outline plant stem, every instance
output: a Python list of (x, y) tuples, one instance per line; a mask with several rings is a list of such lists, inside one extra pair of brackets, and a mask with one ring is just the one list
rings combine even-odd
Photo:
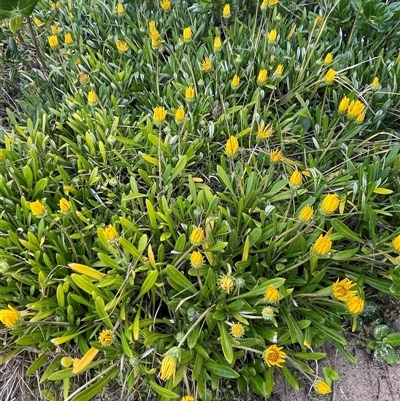
[(46, 67), (46, 65), (41, 53), (33, 28), (31, 20), (31, 17), (28, 17), (27, 20), (28, 25), (31, 36), (36, 52), (41, 65), (43, 66), (41, 67)]

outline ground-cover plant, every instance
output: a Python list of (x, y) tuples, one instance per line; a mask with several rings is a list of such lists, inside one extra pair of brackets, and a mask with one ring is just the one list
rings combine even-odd
[[(46, 68), (21, 74), (24, 99), (19, 103), (25, 114), (17, 115), (8, 109), (8, 128), (3, 128), (0, 173), (1, 218), (0, 223), (1, 321), (8, 333), (2, 351), (4, 362), (26, 349), (38, 355), (26, 374), (40, 374), (41, 393), (52, 399), (87, 400), (115, 380), (140, 399), (229, 399), (230, 395), (220, 391), (221, 382), (231, 381), (234, 391), (251, 391), (267, 398), (277, 377), (281, 373), (294, 388), (299, 388), (299, 376), (313, 384), (317, 393), (328, 394), (338, 374), (314, 368), (325, 356), (317, 347), (330, 340), (349, 361), (356, 362), (345, 346), (344, 330), (356, 330), (366, 303), (377, 293), (400, 296), (399, 168), (399, 134), (395, 114), (399, 104), (397, 84), (400, 61), (395, 44), (397, 5), (376, 6), (387, 27), (366, 35), (374, 9), (369, 1), (361, 4), (369, 12), (362, 15), (356, 2), (231, 2), (115, 2), (111, 1), (75, 2), (39, 3), (33, 17), (37, 40), (43, 48)], [(342, 13), (357, 16), (340, 25)], [(85, 372), (91, 380), (80, 380)]]

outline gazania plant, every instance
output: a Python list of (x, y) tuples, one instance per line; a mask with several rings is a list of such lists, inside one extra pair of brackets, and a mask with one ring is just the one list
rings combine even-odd
[[(369, 2), (362, 14), (352, 1), (300, 2), (269, 0), (254, 2), (108, 1), (45, 1), (22, 10), (0, 9), (6, 39), (0, 71), (8, 95), (0, 98), (0, 143), (0, 329), (5, 332), (1, 347), (2, 363), (25, 351), (29, 387), (51, 400), (86, 401), (108, 386), (121, 389), (121, 398), (165, 400), (232, 400), (235, 395), (250, 392), (266, 398), (274, 392), (274, 383), (282, 377), (296, 390), (305, 384), (319, 395), (329, 394), (340, 374), (331, 370), (322, 376), (314, 363), (326, 357), (321, 345), (330, 341), (351, 363), (356, 361), (346, 347), (345, 331), (361, 332), (369, 311), (389, 298), (400, 298), (400, 151), (398, 118), (400, 61), (396, 26), (399, 14), (390, 2)], [(25, 19), (19, 26), (14, 12)]]

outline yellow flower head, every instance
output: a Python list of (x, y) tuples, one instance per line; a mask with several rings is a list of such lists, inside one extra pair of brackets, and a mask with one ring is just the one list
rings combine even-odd
[[(152, 24), (150, 25), (149, 23), (150, 29), (150, 34), (151, 44), (154, 49), (156, 49), (164, 42), (161, 37), (158, 31), (155, 27), (156, 26)], [(150, 23), (154, 22), (155, 21), (150, 21)]]
[(115, 41), (116, 45), (116, 46), (119, 52), (123, 53), (129, 50), (129, 46), (126, 42), (119, 39)]
[(295, 169), (290, 178), (289, 183), (292, 188), (295, 188), (299, 187), (302, 183), (302, 173)]
[(94, 106), (97, 103), (98, 99), (96, 92), (93, 90), (92, 90), (88, 92), (87, 99), (90, 106)]
[(378, 77), (374, 77), (373, 82), (372, 80), (371, 86), (370, 84), (372, 90), (375, 91), (379, 90), (381, 86), (379, 82), (379, 78)]
[(164, 381), (169, 379), (172, 376), (174, 376), (176, 371), (179, 360), (178, 359), (178, 355), (179, 355), (177, 350), (180, 350), (176, 347), (175, 347), (166, 353), (163, 359), (160, 370), (160, 374), (159, 375), (160, 379)]
[(400, 235), (399, 235), (395, 237), (392, 242), (392, 247), (395, 252), (400, 253)]
[(117, 8), (117, 13), (120, 15), (124, 14), (125, 10), (123, 5), (122, 3), (118, 3)]
[(266, 297), (267, 301), (273, 303), (279, 300), (280, 298), (280, 294), (278, 290), (271, 284), (266, 290), (265, 295), (265, 299)]
[(268, 0), (268, 6), (271, 7), (272, 7), (278, 4), (279, 2), (279, 0)]
[(61, 366), (65, 368), (69, 368), (73, 363), (73, 361), (72, 357), (68, 356), (61, 358)]
[(200, 63), (200, 67), (202, 71), (207, 72), (211, 70), (212, 68), (212, 64), (211, 60), (207, 57), (205, 57), (203, 61)]
[(276, 78), (280, 78), (282, 76), (284, 69), (283, 65), (281, 64), (279, 64), (275, 71), (275, 76)]
[(260, 7), (262, 11), (264, 11), (265, 12), (268, 7), (269, 0), (263, 0)]
[(55, 10), (59, 9), (59, 3), (57, 2), (52, 2), (51, 4), (51, 8)]
[(239, 147), (239, 145), (238, 140), (233, 136), (229, 136), (231, 137), (227, 140), (225, 150), (227, 155), (231, 157), (235, 156), (238, 151)]
[(242, 337), (244, 335), (245, 331), (243, 325), (239, 323), (236, 323), (231, 326), (231, 335), (235, 338), (237, 339)]
[(272, 345), (264, 351), (264, 355), (263, 353), (265, 363), (270, 367), (273, 366), (282, 367), (283, 363), (285, 362), (286, 356), (285, 352), (281, 350), (284, 348), (278, 346), (274, 344), (275, 345)]
[(313, 217), (313, 207), (309, 205), (305, 205), (301, 210), (299, 214), (299, 217), (301, 221), (306, 222), (310, 221)]
[(58, 33), (58, 27), (54, 25), (52, 25), (51, 28), (52, 35), (57, 35)]
[(318, 255), (321, 256), (328, 254), (331, 249), (332, 246), (332, 242), (328, 235), (325, 235), (325, 236), (321, 234), (314, 244), (313, 247), (314, 252)]
[(192, 232), (190, 236), (190, 240), (192, 244), (197, 246), (201, 244), (203, 242), (204, 238), (204, 232), (202, 228), (200, 227), (196, 227)]
[(192, 38), (192, 32), (190, 27), (186, 27), (188, 28), (184, 28), (183, 33), (183, 38), (185, 42), (190, 42)]
[(318, 381), (314, 386), (315, 390), (317, 393), (318, 394), (323, 395), (331, 393), (331, 388), (326, 382), (322, 381)]
[(235, 282), (233, 278), (231, 276), (227, 275), (224, 275), (220, 277), (219, 282), (219, 286), (221, 289), (229, 294), (233, 290), (235, 286)]
[(195, 91), (193, 87), (186, 87), (185, 92), (185, 99), (190, 102), (194, 100), (195, 96)]
[(153, 121), (157, 124), (161, 124), (165, 120), (167, 113), (166, 109), (164, 107), (158, 106), (154, 108), (153, 115)]
[(365, 117), (365, 113), (361, 113), (357, 116), (356, 121), (356, 122), (360, 124), (364, 122)]
[(39, 200), (34, 201), (36, 202), (30, 203), (30, 207), (31, 211), (35, 217), (39, 217), (39, 218), (44, 216), (46, 212), (45, 208)]
[(183, 108), (178, 108), (175, 113), (175, 120), (178, 124), (183, 122), (183, 121), (185, 117), (185, 112)]
[(190, 396), (186, 396), (182, 397), (181, 401), (196, 401), (196, 399), (192, 396), (188, 395)]
[(71, 209), (71, 204), (65, 198), (61, 198), (59, 202), (60, 209), (62, 213), (69, 213)]
[(283, 157), (283, 153), (282, 150), (278, 149), (277, 149), (270, 152), (270, 158), (272, 163), (277, 163), (281, 161)]
[(261, 139), (265, 139), (270, 138), (273, 134), (273, 130), (271, 125), (270, 124), (266, 125), (265, 124), (263, 120), (262, 122), (258, 124), (257, 133), (259, 138)]
[(266, 306), (266, 307), (262, 309), (262, 317), (266, 320), (270, 320), (274, 319), (275, 315), (275, 313), (276, 309), (271, 307), (272, 306)]
[(324, 64), (326, 65), (330, 65), (328, 64), (332, 63), (333, 59), (333, 57), (332, 53), (327, 53), (326, 57), (325, 55)]
[(347, 114), (348, 118), (352, 119), (356, 119), (359, 115), (359, 114), (363, 113), (365, 107), (363, 103), (361, 101), (357, 100), (352, 100), (349, 105), (347, 112)]
[(226, 3), (228, 4), (225, 4), (223, 10), (223, 14), (222, 14), (224, 18), (228, 19), (231, 15), (231, 13), (230, 4)]
[(111, 345), (114, 339), (114, 335), (111, 330), (105, 330), (101, 332), (98, 339), (102, 346), (103, 346), (107, 347)]
[(73, 38), (71, 33), (66, 33), (64, 39), (65, 44), (67, 45), (71, 45), (73, 42)]
[(203, 257), (200, 251), (193, 251), (190, 258), (191, 264), (194, 268), (198, 268), (202, 266), (203, 262)]
[(11, 328), (17, 325), (20, 320), (20, 316), (19, 312), (10, 305), (8, 305), (8, 309), (6, 309), (0, 310), (0, 320), (6, 327)]
[(265, 83), (267, 79), (268, 73), (269, 72), (265, 69), (261, 69), (259, 72), (257, 80), (258, 85), (261, 85)]
[(357, 314), (363, 311), (364, 307), (364, 300), (363, 300), (357, 296), (354, 296), (346, 301), (346, 306), (349, 312), (353, 314)]
[(104, 234), (105, 238), (109, 241), (114, 241), (117, 237), (118, 234), (115, 228), (110, 224), (104, 230)]
[(53, 49), (57, 48), (59, 44), (58, 39), (56, 35), (52, 35), (48, 37), (48, 42), (51, 48)]
[(98, 349), (91, 347), (85, 354), (76, 364), (74, 360), (72, 373), (74, 374), (78, 374), (82, 372), (93, 360), (95, 358), (99, 351)]
[(335, 193), (333, 194), (329, 194), (325, 197), (320, 206), (320, 210), (323, 214), (327, 215), (335, 212), (337, 208), (338, 208), (340, 203), (340, 199), (338, 195)]
[(89, 83), (90, 80), (88, 75), (82, 71), (80, 71), (78, 75), (78, 76), (80, 83), (86, 84)]
[(36, 17), (33, 17), (33, 22), (34, 20), (35, 25), (39, 27), (42, 23), (43, 22)]
[(231, 86), (233, 89), (237, 89), (240, 83), (240, 77), (236, 74), (235, 74), (231, 82)]
[(339, 282), (339, 278), (332, 286), (332, 293), (335, 298), (341, 301), (346, 301), (351, 298), (357, 295), (357, 291), (353, 290), (350, 289), (357, 285), (350, 280), (346, 278), (340, 281)]
[(219, 51), (222, 49), (222, 42), (220, 37), (215, 37), (214, 40), (214, 46), (213, 44), (214, 51), (218, 52)]
[(344, 97), (341, 101), (338, 108), (339, 113), (342, 114), (346, 113), (346, 112), (348, 109), (350, 101), (348, 97)]
[(334, 81), (336, 72), (335, 71), (333, 68), (330, 68), (326, 74), (325, 77), (325, 83), (328, 85), (332, 84)]
[(274, 29), (270, 31), (268, 35), (268, 43), (270, 44), (274, 44), (276, 42), (277, 36), (277, 31), (278, 30)]
[(161, 0), (160, 2), (160, 6), (165, 12), (169, 12), (171, 9), (171, 4), (170, 0)]

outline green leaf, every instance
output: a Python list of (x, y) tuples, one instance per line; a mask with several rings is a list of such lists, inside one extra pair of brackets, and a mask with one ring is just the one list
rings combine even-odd
[(34, 374), (37, 370), (45, 364), (49, 357), (50, 356), (44, 353), (40, 355), (36, 359), (30, 366), (27, 370), (26, 373), (26, 375), (30, 375)]
[(281, 370), (286, 379), (293, 389), (298, 390), (299, 390), (299, 385), (296, 379), (286, 365), (281, 366)]
[(332, 226), (336, 232), (342, 235), (346, 238), (360, 243), (364, 243), (364, 241), (346, 225), (344, 223), (337, 219), (331, 219), (331, 222)]
[(105, 304), (103, 298), (99, 297), (97, 297), (95, 301), (95, 303), (96, 311), (101, 320), (109, 329), (113, 329), (113, 325), (109, 316), (105, 308)]
[(400, 334), (399, 332), (395, 332), (387, 335), (383, 340), (383, 342), (390, 345), (394, 347), (396, 347), (400, 346)]
[(224, 321), (218, 321), (217, 323), (218, 325), (221, 338), (221, 343), (224, 356), (228, 363), (230, 364), (233, 362), (234, 358), (233, 350), (231, 342), (231, 338), (227, 330), (226, 325)]
[(229, 180), (228, 176), (223, 168), (219, 165), (217, 165), (217, 171), (218, 175), (225, 186), (232, 194), (233, 195), (235, 195), (230, 179)]
[(186, 290), (192, 293), (193, 294), (197, 292), (193, 285), (185, 276), (185, 275), (178, 270), (173, 266), (169, 264), (165, 270), (167, 274), (171, 280), (171, 284), (176, 290), (181, 291)]
[(179, 398), (179, 395), (170, 390), (167, 389), (158, 385), (155, 381), (151, 380), (150, 379), (149, 383), (152, 388), (155, 392), (163, 397), (170, 399), (174, 399)]
[(148, 274), (145, 280), (142, 285), (141, 289), (138, 295), (134, 301), (133, 300), (133, 304), (137, 303), (138, 300), (152, 288), (157, 280), (158, 276), (158, 272), (157, 270), (153, 270), (148, 273)]
[(88, 401), (91, 399), (96, 395), (111, 381), (117, 376), (119, 372), (119, 368), (116, 367), (107, 373), (104, 377), (100, 379), (92, 385), (81, 392), (70, 401)]
[(239, 377), (240, 375), (239, 373), (227, 366), (219, 364), (214, 362), (209, 361), (204, 363), (204, 367), (209, 371), (212, 373), (217, 375), (217, 376), (226, 378), (231, 379), (235, 379)]
[(268, 366), (264, 374), (265, 386), (265, 390), (267, 396), (271, 395), (274, 385), (274, 373), (273, 368), (269, 367)]

